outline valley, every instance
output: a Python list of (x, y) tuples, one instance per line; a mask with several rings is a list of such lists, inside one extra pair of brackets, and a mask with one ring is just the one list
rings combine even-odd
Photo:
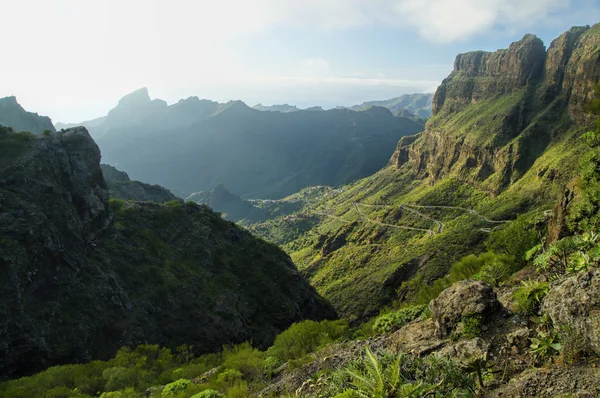
[(412, 94), (325, 110), (321, 106), (301, 107), (290, 104), (248, 107), (243, 101), (218, 102), (191, 96), (172, 104), (151, 97), (146, 87), (126, 95), (104, 116), (78, 124), (56, 123), (56, 129), (43, 129), (51, 119), (27, 111), (10, 96), (0, 101), (0, 155), (0, 398), (131, 398), (154, 397), (192, 398), (293, 397), (309, 398), (500, 397), (590, 397), (600, 395), (600, 195), (600, 24), (570, 28), (546, 46), (538, 36), (527, 34), (504, 49), (457, 54), (451, 71), (433, 94)]

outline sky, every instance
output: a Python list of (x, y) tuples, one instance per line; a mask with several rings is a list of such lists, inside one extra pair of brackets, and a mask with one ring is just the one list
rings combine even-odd
[(172, 103), (192, 95), (219, 101), (241, 99), (249, 105), (287, 103), (304, 107), (318, 105), (328, 108), (417, 92), (432, 92), (451, 71), (456, 54), (474, 50), (492, 51), (506, 47), (527, 33), (535, 33), (546, 44), (573, 25), (591, 25), (600, 21), (600, 0), (167, 0), (0, 0), (2, 59), (0, 63), (0, 97), (14, 95), (25, 109), (49, 116), (56, 122), (79, 122), (105, 115), (124, 95), (141, 87), (148, 87), (151, 96)]

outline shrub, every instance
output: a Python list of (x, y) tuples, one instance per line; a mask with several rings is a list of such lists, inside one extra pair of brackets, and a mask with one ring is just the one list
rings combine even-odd
[(294, 359), (298, 359), (314, 351), (319, 347), (337, 340), (342, 337), (347, 330), (347, 324), (344, 320), (314, 322), (316, 321), (309, 320), (295, 323), (286, 330), (277, 336), (273, 345), (268, 351), (269, 356), (274, 356), (285, 362)]
[(249, 391), (248, 384), (246, 381), (242, 380), (238, 380), (238, 381), (234, 383), (234, 385), (227, 389), (226, 394), (227, 398), (246, 398), (250, 396)]
[(262, 373), (263, 364), (266, 354), (251, 346), (250, 343), (246, 342), (238, 345), (228, 347), (224, 347), (222, 355), (223, 355), (223, 359), (222, 366), (227, 369), (241, 372), (245, 378), (253, 379), (259, 377)]
[(284, 362), (280, 359), (271, 355), (264, 360), (263, 365), (263, 373), (269, 377), (270, 378), (277, 374), (278, 369), (282, 366)]
[(191, 398), (225, 398), (225, 395), (222, 394), (218, 391), (212, 389), (208, 389), (201, 392), (192, 396)]
[(104, 389), (106, 391), (115, 391), (123, 389), (127, 387), (134, 386), (138, 378), (138, 370), (135, 368), (113, 367), (107, 369), (103, 371), (102, 376), (106, 381)]
[(518, 267), (512, 257), (505, 255), (488, 255), (491, 253), (486, 253), (486, 258), (477, 278), (496, 287), (502, 282), (508, 279), (514, 272), (518, 270)]
[(481, 336), (482, 319), (480, 315), (470, 315), (462, 318), (462, 323), (463, 327), (462, 332), (462, 336), (465, 338), (470, 339)]
[(172, 396), (184, 391), (192, 384), (190, 380), (184, 379), (180, 379), (176, 381), (168, 384), (163, 388), (161, 396)]
[(569, 324), (570, 325), (565, 325), (559, 330), (558, 334), (562, 347), (561, 354), (567, 363), (574, 363), (578, 361), (588, 353), (588, 343), (587, 338), (580, 328), (577, 328)]
[(217, 383), (221, 386), (227, 387), (231, 386), (236, 382), (243, 378), (243, 374), (239, 371), (235, 369), (226, 369), (217, 375)]
[(417, 318), (417, 317), (423, 313), (427, 306), (425, 305), (417, 305), (404, 308), (394, 312), (378, 316), (373, 325), (373, 330), (378, 333), (388, 333), (398, 329)]
[(509, 264), (513, 264), (509, 256), (491, 252), (487, 252), (477, 256), (473, 255), (466, 256), (452, 265), (449, 273), (442, 278), (435, 280), (432, 285), (428, 285), (418, 278), (414, 278), (402, 286), (408, 287), (414, 284), (420, 284), (419, 291), (411, 301), (413, 304), (427, 304), (432, 300), (438, 297), (441, 292), (456, 282), (474, 277), (483, 269), (487, 268), (486, 275), (494, 275), (497, 279), (499, 274), (504, 275), (506, 272), (500, 272), (501, 269), (506, 267), (511, 268)]
[(526, 215), (519, 215), (516, 220), (510, 222), (504, 225), (501, 229), (497, 229), (492, 232), (486, 241), (486, 248), (490, 251), (503, 254), (513, 258), (519, 264), (524, 265), (526, 259), (525, 256), (527, 251), (538, 242), (538, 238), (535, 229)]
[(49, 136), (53, 133), (49, 130), (44, 130), (42, 134), (44, 135), (42, 136)]
[(521, 286), (513, 293), (513, 299), (516, 304), (516, 308), (517, 312), (527, 315), (532, 315), (536, 313), (543, 298), (548, 292), (549, 288), (549, 284), (546, 282), (542, 282), (530, 280), (531, 281), (523, 281)]

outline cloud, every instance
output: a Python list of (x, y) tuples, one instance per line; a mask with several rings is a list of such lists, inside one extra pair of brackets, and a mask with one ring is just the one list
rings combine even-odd
[[(271, 80), (287, 80), (289, 85), (307, 78), (328, 78), (328, 85), (355, 87), (398, 87), (398, 81), (374, 75), (358, 80), (341, 76), (340, 71), (347, 65), (335, 65), (336, 59), (316, 53), (310, 59), (288, 59), (294, 56), (274, 54), (260, 62), (248, 62), (242, 50), (246, 45), (251, 50), (253, 41), (276, 35), (283, 30), (324, 31), (365, 28), (381, 25), (418, 32), (421, 37), (434, 42), (453, 42), (494, 30), (509, 30), (554, 21), (570, 8), (598, 7), (594, 0), (586, 0), (585, 7), (572, 7), (573, 0), (254, 0), (24, 0), (16, 1), (0, 0), (2, 49), (6, 59), (0, 63), (0, 96), (15, 95), (29, 109), (49, 114), (57, 119), (91, 118), (106, 111), (122, 94), (143, 86), (153, 87), (157, 95), (194, 90), (190, 95), (211, 96), (217, 83), (231, 86), (238, 80), (264, 85), (264, 70), (270, 70)], [(282, 65), (274, 65), (285, 56)]]

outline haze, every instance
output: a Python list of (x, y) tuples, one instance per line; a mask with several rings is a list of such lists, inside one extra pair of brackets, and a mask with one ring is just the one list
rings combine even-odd
[(600, 7), (597, 1), (587, 0), (503, 0), (292, 0), (146, 1), (1, 0), (3, 52), (12, 56), (0, 63), (0, 96), (16, 95), (22, 106), (50, 116), (54, 122), (76, 122), (104, 115), (122, 95), (143, 86), (148, 87), (152, 96), (172, 102), (191, 95), (222, 101), (241, 99), (251, 105), (261, 102), (266, 105), (285, 102), (301, 106), (319, 105), (326, 108), (415, 92), (431, 92), (450, 71), (455, 54), (473, 49), (494, 50), (533, 31), (549, 46), (551, 39), (574, 24), (593, 23), (600, 18)]

